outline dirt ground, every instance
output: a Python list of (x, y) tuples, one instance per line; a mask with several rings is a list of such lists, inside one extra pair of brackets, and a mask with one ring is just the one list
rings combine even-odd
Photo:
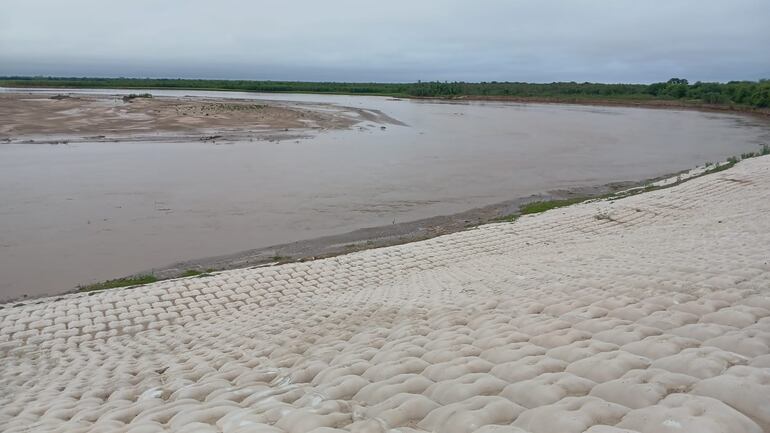
[(389, 121), (378, 117), (380, 113), (365, 112), (352, 108), (269, 101), (188, 97), (139, 97), (129, 98), (118, 95), (44, 95), (20, 93), (0, 94), (0, 141), (11, 142), (131, 141), (148, 139), (177, 140), (201, 139), (206, 140), (248, 138), (269, 133), (306, 133), (313, 130), (348, 128), (360, 120)]

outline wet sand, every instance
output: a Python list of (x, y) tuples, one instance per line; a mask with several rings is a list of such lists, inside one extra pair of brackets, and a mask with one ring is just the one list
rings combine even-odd
[[(353, 126), (333, 129), (299, 128), (257, 135), (252, 139), (201, 141), (212, 132), (194, 129), (136, 141), (107, 142), (117, 134), (93, 141), (60, 129), (59, 134), (19, 135), (0, 146), (0, 299), (67, 292), (76, 286), (137, 273), (199, 267), (205, 257), (230, 256), (209, 267), (221, 268), (268, 262), (273, 256), (292, 257), (324, 256), (375, 245), (398, 243), (457, 230), (503, 213), (506, 206), (491, 206), (539, 194), (588, 189), (611, 183), (628, 183), (668, 174), (749, 151), (770, 140), (768, 124), (732, 115), (620, 108), (461, 102), (397, 101), (382, 98), (317, 95), (258, 95), (236, 93), (163, 91), (155, 94), (151, 103), (204, 106), (213, 102), (268, 106), (298, 114), (305, 110), (356, 121)], [(70, 96), (108, 100), (122, 107), (150, 101), (122, 102), (121, 91), (94, 91)], [(66, 100), (49, 100), (51, 93), (32, 92), (32, 97), (59, 104)], [(74, 140), (64, 144), (44, 144), (67, 138)], [(140, 128), (146, 120), (126, 124)], [(191, 138), (168, 140), (189, 133)]]
[(732, 168), (669, 188), (617, 200), (587, 203), (423, 241), (309, 262), (221, 272), (211, 276), (167, 281), (146, 286), (28, 302), (0, 309), (0, 425), (5, 432), (56, 431), (287, 433), (401, 432), (406, 433), (648, 433), (701, 432), (760, 433), (770, 431), (767, 403), (770, 392), (770, 266), (767, 254), (770, 243), (770, 160), (769, 156), (745, 160)]
[(418, 241), (471, 229), (480, 225), (492, 223), (518, 214), (521, 206), (532, 202), (552, 200), (599, 197), (641, 187), (641, 185), (653, 185), (661, 180), (651, 180), (643, 182), (622, 182), (593, 187), (576, 188), (523, 197), (448, 215), (441, 215), (412, 221), (359, 229), (346, 233), (276, 245), (218, 256), (185, 261), (137, 273), (137, 275), (145, 275), (151, 273), (159, 279), (177, 278), (190, 271), (205, 273), (209, 272), (297, 261), (307, 261), (376, 248), (398, 245)]
[(190, 140), (217, 141), (246, 140), (256, 138), (285, 138), (294, 136), (282, 133), (292, 131), (295, 136), (317, 130), (347, 128), (364, 120), (387, 123), (396, 121), (377, 112), (310, 104), (258, 101), (233, 98), (168, 97), (160, 96), (146, 97), (146, 93), (140, 92), (132, 95), (78, 94), (0, 93), (0, 142), (29, 144), (36, 143), (61, 144), (84, 142), (159, 141), (186, 141)]

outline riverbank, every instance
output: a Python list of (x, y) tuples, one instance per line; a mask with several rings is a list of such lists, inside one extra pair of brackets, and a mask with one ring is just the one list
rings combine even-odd
[(593, 106), (662, 109), (690, 110), (704, 112), (737, 114), (753, 116), (764, 119), (770, 118), (770, 108), (759, 108), (729, 104), (710, 104), (697, 101), (640, 99), (579, 98), (561, 97), (544, 98), (540, 97), (516, 97), (494, 96), (477, 96), (461, 96), (449, 98), (416, 98), (418, 99), (460, 101), (490, 101), (529, 104), (533, 103), (542, 104), (569, 104)]
[[(453, 214), (436, 216), (413, 221), (394, 223), (388, 225), (358, 229), (351, 232), (247, 250), (225, 255), (188, 260), (154, 268), (123, 277), (96, 283), (86, 284), (56, 294), (61, 295), (132, 286), (180, 278), (207, 276), (213, 273), (243, 268), (259, 267), (329, 258), (356, 252), (417, 242), (459, 232), (476, 229), (480, 226), (506, 221), (511, 222), (524, 215), (595, 200), (612, 200), (675, 186), (707, 174), (718, 172), (732, 167), (738, 160), (731, 160), (639, 182), (626, 181), (602, 185), (551, 191), (513, 199)], [(0, 305), (43, 298), (55, 294), (25, 295), (1, 300)], [(770, 149), (766, 147), (749, 157), (767, 155)]]
[(349, 431), (460, 432), (644, 432), (670, 429), (761, 433), (770, 429), (770, 416), (756, 402), (765, 400), (770, 362), (770, 270), (768, 262), (770, 158), (765, 155), (669, 188), (615, 200), (584, 203), (418, 242), (313, 261), (230, 271), (138, 287), (51, 298), (0, 309), (0, 384), (6, 393), (0, 413), (4, 431), (107, 430), (239, 432)]
[[(84, 284), (55, 293), (40, 294), (26, 293), (12, 297), (0, 298), (0, 305), (32, 300), (57, 295), (73, 294), (84, 291), (101, 290), (106, 287), (122, 287), (189, 276), (195, 276), (248, 267), (274, 265), (279, 263), (302, 262), (338, 256), (355, 252), (415, 242), (463, 231), (487, 224), (514, 219), (526, 204), (557, 201), (585, 201), (624, 192), (631, 189), (632, 193), (644, 188), (657, 188), (661, 183), (676, 181), (675, 177), (666, 176), (641, 182), (619, 182), (603, 185), (552, 191), (513, 199), (448, 215), (442, 215), (406, 222), (396, 222), (387, 225), (358, 229), (350, 232), (237, 252), (225, 255), (188, 260), (144, 270), (134, 274), (102, 282)], [(701, 168), (684, 172), (685, 180), (692, 175), (696, 176), (705, 169)]]
[[(363, 249), (399, 244), (464, 230), (512, 213), (522, 201), (594, 197), (654, 177), (757, 150), (769, 135), (766, 123), (744, 117), (635, 109), (595, 109), (590, 107), (535, 104), (465, 104), (399, 101), (384, 98), (232, 94), (211, 92), (158, 92), (153, 98), (131, 97), (131, 91), (115, 89), (67, 94), (32, 92), (30, 100), (16, 107), (39, 108), (26, 114), (27, 135), (17, 135), (9, 145), (0, 147), (0, 193), (2, 197), (0, 226), (0, 299), (5, 300), (53, 294), (135, 273), (154, 274), (163, 279), (200, 272), (332, 256)], [(248, 121), (263, 109), (296, 121), (305, 109), (323, 118), (362, 119), (354, 128), (272, 128), (271, 132)], [(39, 128), (101, 128), (102, 134), (35, 133), (36, 119), (49, 119)], [(175, 114), (179, 108), (203, 123), (178, 125), (188, 116)], [(228, 140), (241, 129), (255, 138)], [(313, 138), (287, 140), (291, 136), (309, 135)], [(152, 132), (166, 123), (166, 133)], [(202, 125), (221, 126), (200, 131)], [(124, 140), (119, 146), (103, 143)], [(126, 131), (120, 135), (105, 129)]]
[(493, 100), (526, 103), (558, 103), (657, 108), (663, 106), (674, 108), (733, 113), (745, 113), (766, 117), (770, 116), (770, 80), (718, 82), (701, 82), (689, 83), (687, 79), (673, 78), (665, 82), (646, 84), (622, 83), (561, 82), (541, 83), (507, 82), (451, 82), (427, 81), (392, 83), (362, 82), (317, 82), (283, 81), (139, 78), (59, 77), (0, 77), (0, 86), (14, 87), (61, 88), (97, 88), (207, 90), (271, 93), (291, 93), (369, 96), (387, 96), (399, 98), (424, 98), (448, 100), (460, 99), (471, 100)]
[[(295, 90), (284, 89), (276, 91), (263, 90), (254, 90), (220, 87), (191, 87), (135, 86), (123, 85), (122, 88), (135, 90), (139, 92), (157, 90), (177, 90), (270, 93), (360, 96), (376, 96), (403, 99), (452, 102), (453, 101), (490, 101), (529, 104), (567, 104), (597, 106), (662, 109), (678, 109), (709, 112), (748, 115), (765, 119), (770, 118), (770, 108), (755, 107), (747, 104), (724, 103), (720, 104), (710, 103), (695, 99), (677, 99), (653, 98), (648, 95), (644, 97), (629, 95), (611, 97), (601, 96), (530, 96), (469, 94), (465, 95), (434, 96), (416, 96), (401, 92), (370, 92), (362, 93), (350, 91), (329, 91)], [(32, 82), (4, 82), (0, 81), (0, 85), (7, 86), (11, 89), (16, 88), (22, 89), (27, 87), (55, 92), (64, 88), (71, 87), (75, 89), (88, 89), (94, 86), (78, 87), (71, 82), (63, 82), (62, 86), (36, 85)], [(111, 85), (97, 88), (110, 88), (115, 86)]]
[[(150, 269), (116, 280), (130, 282), (143, 276), (151, 276), (159, 280), (163, 280), (248, 267), (272, 265), (280, 263), (301, 262), (338, 256), (355, 252), (416, 242), (476, 228), (482, 225), (504, 221), (513, 221), (524, 213), (529, 205), (543, 205), (547, 207), (558, 207), (596, 199), (619, 198), (644, 192), (670, 187), (708, 173), (722, 169), (732, 164), (724, 162), (658, 178), (635, 182), (631, 181), (553, 191), (513, 199), (461, 212), (375, 227), (364, 228), (341, 234), (248, 250), (227, 255), (190, 260)], [(80, 291), (89, 291), (91, 286), (81, 286)]]

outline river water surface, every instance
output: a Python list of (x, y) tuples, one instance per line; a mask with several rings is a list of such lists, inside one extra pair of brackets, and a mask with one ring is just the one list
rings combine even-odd
[[(64, 145), (28, 144), (0, 144), (0, 299), (65, 291), (77, 285), (118, 277), (176, 262), (371, 227), (456, 212), (509, 199), (556, 189), (652, 178), (757, 149), (759, 144), (770, 142), (770, 127), (763, 121), (734, 115), (654, 109), (486, 102), (455, 103), (328, 95), (289, 95), (191, 91), (151, 91), (157, 95), (188, 95), (318, 102), (380, 110), (407, 126), (363, 124), (349, 130), (322, 132), (309, 139), (216, 144), (200, 142), (179, 143), (159, 142), (83, 143)], [(93, 93), (123, 93), (118, 90), (100, 90)]]

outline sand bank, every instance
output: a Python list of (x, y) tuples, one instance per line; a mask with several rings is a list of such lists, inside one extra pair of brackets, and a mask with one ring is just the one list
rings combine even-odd
[(0, 93), (0, 116), (3, 120), (0, 130), (0, 142), (57, 143), (108, 141), (185, 141), (194, 140), (213, 141), (287, 138), (305, 135), (318, 130), (347, 128), (358, 122), (369, 120), (388, 123), (393, 120), (378, 112), (347, 107), (336, 107), (323, 104), (296, 103), (230, 98), (172, 97), (157, 96), (153, 97), (113, 95), (61, 94), (56, 95), (28, 93)]
[(770, 432), (770, 263), (767, 256), (770, 243), (770, 156), (743, 161), (733, 168), (666, 189), (609, 202), (588, 203), (414, 243), (308, 262), (222, 272), (209, 277), (172, 280), (138, 288), (39, 300), (0, 308), (0, 427), (3, 431), (228, 432), (543, 432)]

